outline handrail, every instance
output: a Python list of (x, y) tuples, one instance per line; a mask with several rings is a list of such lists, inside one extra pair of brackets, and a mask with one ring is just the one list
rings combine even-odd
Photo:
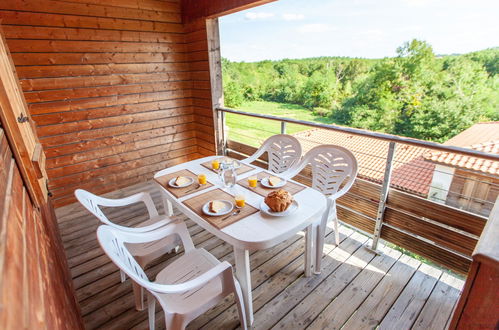
[(368, 137), (380, 139), (391, 142), (395, 142), (433, 149), (466, 155), (494, 161), (499, 161), (499, 154), (493, 154), (466, 148), (453, 146), (447, 146), (434, 142), (426, 141), (383, 133), (374, 132), (360, 129), (340, 126), (313, 122), (289, 118), (240, 111), (223, 107), (219, 107), (215, 109), (220, 112), (232, 113), (242, 115), (266, 119), (309, 126), (337, 131)]

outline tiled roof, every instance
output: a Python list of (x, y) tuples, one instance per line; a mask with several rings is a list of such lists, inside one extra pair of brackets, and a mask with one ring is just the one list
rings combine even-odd
[[(335, 144), (346, 148), (351, 151), (357, 159), (359, 166), (359, 176), (364, 179), (380, 183), (383, 179), (389, 142), (383, 140), (323, 129), (313, 129), (293, 134), (299, 140), (305, 152), (318, 145), (325, 144)], [(428, 149), (414, 146), (397, 144), (397, 146), (392, 173), (392, 186), (413, 193), (426, 197), (432, 180), (433, 172), (435, 165), (423, 159), (423, 155)]]
[[(476, 124), (459, 134), (444, 143), (444, 145), (458, 146), (476, 150), (495, 154), (499, 154), (499, 122), (487, 122)], [(440, 151), (434, 151), (423, 155), (426, 160), (445, 165), (453, 166), (488, 174), (499, 175), (499, 162), (496, 162), (475, 157)]]
[(446, 145), (462, 147), (467, 147), (479, 144), (490, 141), (499, 140), (499, 120), (494, 122), (484, 122), (475, 124), (442, 144)]

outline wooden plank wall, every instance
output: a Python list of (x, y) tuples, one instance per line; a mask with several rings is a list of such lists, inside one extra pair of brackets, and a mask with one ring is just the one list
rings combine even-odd
[(198, 147), (198, 152), (204, 156), (213, 155), (215, 152), (215, 147), (214, 124), (211, 95), (210, 72), (208, 53), (208, 45), (205, 19), (198, 19), (186, 24), (185, 23), (186, 38), (186, 42), (188, 50), (188, 59), (191, 64), (193, 112), (194, 112), (196, 134)]
[(74, 297), (69, 272), (65, 260), (64, 250), (58, 243), (56, 219), (48, 209), (39, 210), (33, 206), (3, 131), (0, 128), (0, 329), (83, 329), (78, 307)]
[(47, 157), (47, 173), (55, 207), (74, 202), (73, 191), (79, 187), (101, 193), (147, 180), (160, 169), (213, 152), (214, 147), (206, 37), (204, 19), (182, 25), (179, 1), (149, 0), (9, 0), (0, 2), (0, 16), (4, 31), (31, 114), (37, 126), (37, 132)]
[[(381, 231), (381, 238), (414, 252), (449, 268), (464, 274), (468, 272), (471, 262), (471, 256), (486, 222), (485, 218), (446, 205), (440, 204), (394, 189), (390, 189), (384, 220), (384, 224)], [(357, 178), (350, 191), (339, 199), (337, 205), (338, 216), (340, 220), (367, 233), (373, 234), (376, 216), (379, 203), (381, 185)], [(228, 141), (229, 155), (239, 159), (255, 153), (256, 148), (233, 141)], [(311, 170), (307, 167), (294, 179), (311, 186)], [(265, 154), (258, 165), (265, 167)]]

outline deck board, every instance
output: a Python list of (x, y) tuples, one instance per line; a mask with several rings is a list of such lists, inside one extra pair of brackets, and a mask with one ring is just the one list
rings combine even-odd
[[(303, 274), (304, 239), (301, 233), (267, 250), (252, 252), (251, 257), (251, 269), (255, 318), (254, 329), (284, 328), (303, 329), (343, 328), (347, 329), (398, 328), (444, 329), (465, 282), (451, 274), (421, 262), (382, 244), (383, 255), (377, 256), (364, 247), (371, 239), (346, 226), (340, 226), (340, 246), (333, 246), (334, 237), (330, 227), (327, 231), (322, 274), (306, 278)], [(95, 234), (99, 222), (77, 203), (56, 210), (61, 233), (86, 328), (91, 329), (148, 329), (147, 311), (136, 312), (129, 278), (124, 284), (120, 282), (119, 270), (105, 255), (98, 245)], [(236, 308), (232, 297), (227, 297), (224, 301), (189, 324), (188, 329), (233, 329), (239, 326)], [(231, 246), (194, 224), (191, 220), (185, 220), (196, 247), (205, 248), (219, 259), (234, 263), (234, 259)], [(143, 206), (135, 205), (129, 209), (106, 210), (109, 217), (123, 225), (129, 226), (144, 220), (147, 212)], [(158, 208), (162, 212), (160, 196), (153, 183), (148, 182), (107, 194), (108, 197), (122, 197), (141, 191), (150, 191)], [(176, 258), (178, 254), (172, 253), (154, 261), (145, 271), (151, 279), (167, 264)], [(164, 329), (164, 316), (157, 303), (156, 318), (157, 329)]]

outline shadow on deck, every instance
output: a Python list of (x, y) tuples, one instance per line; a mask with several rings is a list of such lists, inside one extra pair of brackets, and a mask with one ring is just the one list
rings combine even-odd
[[(254, 329), (280, 328), (287, 329), (322, 329), (326, 328), (369, 329), (379, 326), (384, 329), (445, 329), (464, 282), (455, 277), (386, 246), (380, 247), (384, 254), (377, 256), (363, 247), (370, 239), (346, 226), (341, 226), (340, 237), (342, 242), (338, 247), (332, 246), (333, 238), (330, 228), (326, 240), (322, 274), (308, 278), (303, 277), (303, 259), (304, 241), (303, 236), (298, 235), (270, 249), (254, 252), (251, 257), (253, 300), (255, 315)], [(98, 220), (77, 203), (56, 210), (60, 230), (85, 324), (87, 329), (147, 329), (147, 311), (135, 311), (130, 279), (121, 284), (119, 272), (99, 247), (95, 232), (99, 224)], [(239, 323), (235, 306), (230, 296), (221, 304), (192, 322), (188, 328), (229, 329), (238, 327)], [(232, 247), (186, 219), (188, 227), (196, 247), (206, 249), (219, 259), (234, 263)], [(146, 219), (146, 210), (141, 204), (137, 204), (127, 209), (118, 209), (107, 212), (112, 220), (123, 225), (132, 226)], [(158, 208), (162, 211), (159, 193), (152, 183), (144, 183), (107, 194), (110, 198), (126, 196), (139, 191), (150, 191)], [(176, 256), (170, 253), (152, 263), (146, 271), (151, 278)], [(158, 329), (164, 328), (162, 309), (158, 308), (156, 317)]]

